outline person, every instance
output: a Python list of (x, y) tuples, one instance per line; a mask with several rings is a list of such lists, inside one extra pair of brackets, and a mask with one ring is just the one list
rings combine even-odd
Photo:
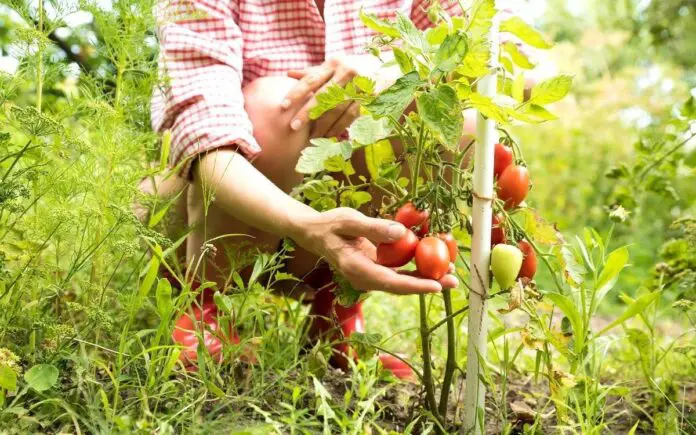
[[(343, 0), (167, 0), (159, 2), (156, 12), (160, 51), (159, 64), (162, 81), (152, 100), (152, 124), (155, 131), (171, 130), (170, 166), (179, 168), (179, 177), (154, 177), (141, 182), (142, 191), (166, 196), (186, 189), (178, 208), (192, 228), (185, 245), (186, 263), (192, 265), (213, 248), (219, 255), (205, 257), (205, 266), (198, 271), (200, 279), (217, 282), (219, 290), (227, 286), (232, 256), (219, 254), (238, 247), (227, 234), (248, 234), (255, 250), (277, 251), (283, 238), (295, 240), (297, 247), (285, 270), (303, 279), (303, 285), (287, 293), (311, 302), (310, 314), (315, 318), (308, 330), (313, 337), (321, 336), (337, 325), (345, 336), (364, 329), (361, 306), (341, 307), (334, 302), (334, 270), (360, 291), (378, 290), (401, 295), (430, 294), (459, 285), (451, 273), (436, 282), (375, 264), (375, 244), (397, 241), (406, 231), (403, 225), (389, 220), (369, 217), (359, 211), (343, 208), (319, 212), (288, 195), (303, 179), (294, 169), (301, 153), (312, 138), (340, 136), (360, 113), (357, 104), (344, 105), (310, 121), (308, 114), (316, 95), (332, 84), (344, 85), (358, 74), (374, 77), (385, 88), (395, 77), (364, 49), (375, 33), (363, 25), (359, 17), (360, 7), (384, 19), (396, 18), (396, 10), (408, 15), (420, 30), (432, 25), (426, 13), (428, 0), (378, 0), (370, 2)], [(193, 328), (197, 322), (207, 322), (205, 342), (215, 358), (222, 349), (214, 316), (216, 309), (209, 297), (177, 322), (179, 329)], [(195, 369), (198, 340), (183, 340), (175, 331), (174, 340), (186, 348), (182, 355), (186, 364)], [(408, 366), (388, 355), (382, 355), (382, 363), (400, 377), (412, 376)], [(367, 174), (365, 158), (357, 152), (352, 161), (358, 173)], [(441, 0), (442, 8), (451, 14), (462, 13), (457, 1)], [(338, 346), (335, 362), (345, 367), (348, 348)]]

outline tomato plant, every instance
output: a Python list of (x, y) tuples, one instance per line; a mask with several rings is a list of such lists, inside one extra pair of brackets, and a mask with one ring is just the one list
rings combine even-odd
[(418, 272), (421, 276), (437, 280), (443, 277), (448, 271), (450, 262), (451, 254), (448, 246), (446, 242), (436, 237), (426, 237), (419, 242), (415, 252), (415, 260)]
[(511, 165), (504, 170), (498, 180), (498, 197), (505, 202), (505, 208), (507, 209), (516, 207), (523, 202), (527, 195), (529, 190), (529, 174), (527, 168), (523, 166)]
[(384, 266), (391, 267), (400, 267), (406, 264), (414, 257), (419, 240), (412, 230), (407, 229), (406, 234), (400, 239), (392, 243), (383, 243), (378, 246), (377, 251), (377, 263)]

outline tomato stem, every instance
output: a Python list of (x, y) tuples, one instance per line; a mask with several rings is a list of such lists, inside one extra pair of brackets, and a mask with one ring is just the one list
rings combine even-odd
[(436, 404), (432, 371), (432, 362), (430, 352), (430, 345), (429, 336), (430, 336), (427, 319), (427, 311), (425, 295), (421, 294), (419, 298), (420, 324), (420, 328), (423, 362), (423, 381), (426, 392), (426, 407), (440, 422), (440, 418)]
[(446, 316), (447, 330), (447, 356), (439, 406), (439, 413), (446, 418), (447, 412), (449, 395), (456, 365), (456, 340), (454, 319), (452, 315), (452, 301), (450, 289), (444, 289), (442, 293), (443, 295)]

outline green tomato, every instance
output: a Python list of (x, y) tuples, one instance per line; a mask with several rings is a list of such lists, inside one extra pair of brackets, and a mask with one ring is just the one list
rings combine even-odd
[(491, 258), (491, 268), (496, 281), (499, 285), (501, 289), (506, 289), (512, 286), (515, 282), (522, 265), (523, 259), (523, 253), (515, 246), (504, 244), (498, 244), (493, 248)]

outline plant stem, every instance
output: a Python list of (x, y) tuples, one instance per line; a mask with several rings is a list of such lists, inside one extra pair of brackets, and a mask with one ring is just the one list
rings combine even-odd
[(419, 295), (420, 327), (423, 362), (423, 381), (426, 392), (426, 406), (429, 411), (433, 413), (438, 420), (440, 419), (438, 414), (435, 400), (434, 385), (432, 371), (432, 364), (430, 352), (429, 331), (427, 320), (427, 310), (425, 296), (424, 294)]
[[(43, 72), (43, 42), (38, 42), (37, 61), (37, 68), (36, 101), (36, 108), (40, 113), (42, 110)], [(44, 29), (44, 7), (43, 0), (38, 0), (38, 16), (39, 20), (38, 27), (38, 32), (43, 33)]]
[(447, 357), (444, 376), (441, 393), (439, 407), (439, 411), (440, 415), (446, 418), (447, 414), (448, 402), (451, 386), (456, 365), (456, 343), (454, 317), (452, 315), (452, 301), (450, 289), (444, 289), (442, 293), (444, 301), (447, 327)]

